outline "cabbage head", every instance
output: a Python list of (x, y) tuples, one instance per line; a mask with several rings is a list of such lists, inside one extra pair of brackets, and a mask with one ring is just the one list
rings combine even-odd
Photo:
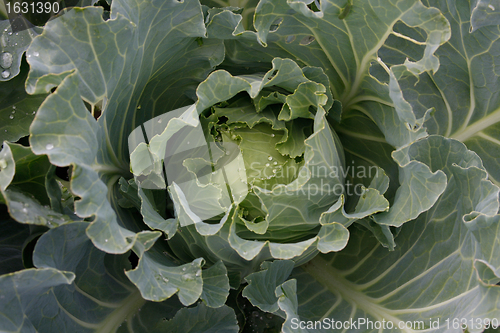
[[(198, 102), (154, 118), (135, 130), (128, 141), (132, 144), (131, 163), (143, 208), (147, 206), (158, 207), (152, 197), (167, 186), (175, 213), (168, 221), (169, 243), (174, 253), (188, 262), (202, 256), (212, 265), (221, 259), (227, 268), (242, 273), (242, 277), (258, 269), (263, 261), (275, 259), (293, 259), (298, 265), (312, 258), (319, 251), (325, 253), (342, 249), (347, 244), (349, 220), (339, 223), (332, 220), (332, 207), (339, 207), (344, 197), (345, 161), (342, 144), (328, 121), (327, 110), (331, 110), (334, 103), (328, 88), (328, 78), (320, 68), (308, 67), (300, 68), (293, 60), (276, 58), (270, 71), (248, 75), (234, 76), (223, 70), (213, 72), (197, 89)], [(169, 213), (153, 212), (152, 220), (146, 219), (145, 223), (151, 227)], [(364, 186), (358, 193), (366, 197)], [(380, 170), (374, 168), (374, 174)]]

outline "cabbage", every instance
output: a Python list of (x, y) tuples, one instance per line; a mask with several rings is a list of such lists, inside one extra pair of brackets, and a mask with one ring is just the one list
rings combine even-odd
[(0, 276), (0, 331), (10, 332), (325, 332), (329, 331), (360, 332), (479, 332), (499, 325), (500, 273), (499, 245), (500, 125), (498, 74), (500, 25), (496, 1), (340, 0), (306, 1), (279, 0), (237, 1), (115, 0), (66, 10), (40, 28), (14, 32), (7, 21), (2, 21), (1, 131), (3, 147), (0, 153), (0, 188), (3, 207)]

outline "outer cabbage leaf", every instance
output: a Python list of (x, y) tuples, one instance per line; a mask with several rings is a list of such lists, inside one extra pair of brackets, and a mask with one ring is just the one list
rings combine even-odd
[[(4, 141), (4, 147), (0, 153), (0, 190), (3, 196), (2, 198), (7, 207), (12, 218), (21, 223), (23, 223), (46, 226), (51, 228), (65, 223), (72, 222), (72, 218), (58, 210), (57, 200), (54, 202), (50, 201), (49, 192), (46, 187), (53, 172), (54, 172), (46, 156), (38, 156), (32, 153), (31, 149), (17, 144), (10, 144)], [(52, 207), (48, 205), (52, 203)]]
[[(47, 24), (43, 32), (31, 45), (27, 53), (31, 69), (26, 85), (29, 93), (48, 93), (52, 87), (58, 86), (56, 92), (49, 96), (39, 111), (31, 127), (31, 144), (35, 154), (47, 154), (52, 164), (59, 166), (73, 165), (71, 192), (82, 199), (75, 201), (76, 213), (82, 217), (94, 217), (87, 231), (88, 235), (98, 247), (111, 253), (122, 253), (132, 248), (140, 229), (134, 219), (118, 205), (118, 180), (120, 175), (129, 177), (127, 135), (137, 125), (168, 108), (188, 104), (191, 88), (204, 78), (209, 69), (221, 61), (223, 48), (219, 41), (207, 41), (200, 47), (195, 39), (205, 35), (201, 6), (195, 1), (162, 1), (157, 3), (113, 1), (110, 21), (102, 20), (102, 9), (97, 7), (75, 8)], [(102, 107), (102, 114), (97, 121), (93, 119), (98, 107)], [(82, 99), (90, 105), (92, 116), (86, 109)], [(151, 90), (153, 94), (142, 94)]]
[(9, 20), (1, 20), (0, 23), (0, 72), (0, 81), (7, 81), (12, 79), (19, 74), (23, 55), (33, 39), (41, 32), (41, 28), (37, 27), (20, 31), (21, 32), (13, 32)]
[(98, 250), (85, 235), (86, 223), (78, 222), (50, 230), (41, 237), (36, 246), (33, 261), (38, 268), (1, 276), (0, 287), (2, 291), (0, 326), (1, 331), (46, 332), (62, 331), (89, 332), (154, 332), (165, 331), (174, 326), (183, 331), (193, 324), (203, 322), (206, 328), (215, 327), (224, 327), (227, 332), (237, 332), (234, 314), (228, 307), (207, 310), (202, 304), (186, 312), (176, 314), (181, 305), (174, 299), (159, 303), (145, 301), (122, 271), (130, 266), (125, 255), (112, 256)]
[[(398, 80), (404, 92), (404, 96), (417, 115), (422, 116), (429, 107), (434, 109), (431, 117), (425, 122), (425, 126), (430, 134), (438, 134), (460, 140), (481, 157), (492, 181), (498, 186), (500, 182), (500, 132), (499, 87), (497, 67), (499, 62), (500, 32), (498, 16), (499, 7), (495, 1), (481, 1), (458, 3), (453, 2), (423, 1), (426, 5), (439, 8), (446, 17), (451, 26), (452, 38), (434, 52), (440, 61), (439, 71), (422, 73), (417, 77), (411, 67)], [(396, 35), (390, 38), (379, 52), (380, 57), (389, 64), (398, 63), (406, 58), (411, 60), (418, 59), (423, 51), (423, 46), (414, 47), (416, 42), (420, 45), (425, 38), (419, 30), (412, 30), (402, 24), (394, 27), (398, 33), (411, 36), (411, 39), (403, 39)]]
[(14, 142), (23, 137), (29, 135), (29, 127), (33, 119), (38, 108), (47, 95), (36, 95), (32, 96), (27, 94), (25, 90), (24, 83), (29, 72), (29, 68), (26, 62), (23, 62), (20, 74), (11, 80), (4, 82), (0, 82), (0, 105), (1, 103), (0, 116), (0, 142), (6, 141)]
[[(442, 170), (448, 179), (446, 190), (433, 207), (402, 228), (397, 238), (399, 246), (390, 253), (371, 237), (369, 231), (355, 228), (351, 230), (351, 238), (346, 248), (341, 252), (318, 256), (292, 272), (291, 278), (296, 280), (296, 286), (291, 280), (281, 287), (284, 291), (278, 305), (288, 314), (284, 329), (292, 324), (291, 320), (321, 320), (325, 318), (358, 323), (360, 318), (373, 321), (393, 321), (394, 330), (398, 331), (398, 324), (406, 322), (422, 322), (421, 329), (443, 332), (455, 332), (454, 327), (447, 328), (445, 319), (450, 318), (498, 318), (500, 312), (498, 305), (500, 291), (495, 284), (499, 281), (499, 262), (496, 254), (500, 237), (498, 226), (499, 218), (499, 189), (490, 182), (478, 156), (457, 141), (437, 136), (431, 136), (416, 142), (407, 148), (410, 156), (430, 166), (432, 170)], [(361, 330), (366, 332), (379, 331), (368, 327), (364, 326), (350, 327), (347, 332)], [(482, 330), (478, 325), (471, 327), (469, 322), (469, 330), (475, 332)], [(439, 327), (429, 326), (439, 318)]]

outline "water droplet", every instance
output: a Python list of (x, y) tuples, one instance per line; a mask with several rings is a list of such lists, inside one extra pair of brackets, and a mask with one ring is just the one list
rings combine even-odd
[(273, 169), (273, 173), (276, 173), (278, 171), (275, 169)]
[(54, 147), (54, 145), (52, 144), (47, 144), (45, 148), (48, 150), (52, 150)]
[(8, 78), (10, 75), (10, 71), (8, 70), (3, 70), (1, 74), (2, 78)]
[(274, 161), (273, 164), (276, 165), (279, 163), (276, 161)]
[(269, 162), (270, 161), (273, 159), (270, 155), (268, 158)]
[(244, 251), (243, 254), (246, 255), (247, 253), (247, 251)]
[(266, 167), (269, 167), (271, 165), (268, 163), (266, 163)]
[(191, 281), (193, 280), (193, 276), (190, 274), (185, 274), (181, 276), (181, 280), (186, 281)]
[(33, 116), (36, 112), (36, 110), (32, 112)]
[(186, 267), (183, 267), (182, 270), (183, 272), (186, 271)]
[(275, 134), (271, 134), (271, 137), (275, 137)]
[[(12, 105), (12, 109), (15, 110), (16, 108), (15, 104), (13, 107)], [(15, 111), (12, 111), (13, 114)]]
[(0, 59), (0, 66), (4, 68), (5, 69), (10, 68), (13, 62), (13, 57), (11, 53), (7, 52), (3, 52)]
[(8, 35), (11, 36), (12, 34), (12, 32), (9, 32)]
[(8, 46), (9, 40), (6, 35), (1, 35), (0, 40), (2, 47), (4, 47), (4, 48)]
[(0, 168), (3, 169), (7, 167), (7, 161), (4, 159), (0, 159)]
[(15, 35), (18, 36), (18, 35), (17, 31)]
[(105, 239), (106, 244), (108, 241), (108, 239)]
[(39, 55), (39, 53), (38, 52), (34, 52), (33, 55), (33, 56), (38, 57)]
[(162, 123), (162, 119), (160, 117), (160, 120), (159, 118), (157, 122), (160, 124)]
[(23, 213), (25, 213), (25, 214), (29, 211), (25, 208), (22, 209)]
[(490, 8), (493, 12), (495, 9), (495, 7), (494, 6), (490, 4), (489, 6), (488, 4), (488, 8)]
[(9, 117), (11, 120), (14, 119), (14, 115), (11, 114)]
[(195, 275), (197, 277), (199, 277), (201, 274), (201, 270), (198, 270)]
[(236, 135), (233, 134), (231, 138), (233, 139), (231, 140), (236, 140), (237, 136), (236, 138)]

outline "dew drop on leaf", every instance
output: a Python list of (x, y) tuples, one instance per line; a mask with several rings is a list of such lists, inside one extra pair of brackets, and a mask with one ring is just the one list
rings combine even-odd
[(0, 168), (3, 169), (7, 167), (7, 161), (4, 159), (0, 159)]
[(270, 161), (273, 159), (270, 155), (268, 158), (269, 162)]
[(45, 148), (48, 150), (52, 150), (54, 147), (54, 145), (52, 144), (47, 144)]
[(181, 280), (186, 281), (191, 281), (193, 280), (193, 276), (190, 274), (185, 274), (181, 276)]
[(14, 119), (14, 115), (11, 114), (9, 117), (11, 120)]
[(1, 74), (2, 78), (8, 78), (10, 75), (10, 71), (8, 70), (3, 70)]
[(3, 52), (0, 59), (0, 66), (6, 69), (11, 67), (13, 61), (13, 57), (11, 53), (7, 52)]

